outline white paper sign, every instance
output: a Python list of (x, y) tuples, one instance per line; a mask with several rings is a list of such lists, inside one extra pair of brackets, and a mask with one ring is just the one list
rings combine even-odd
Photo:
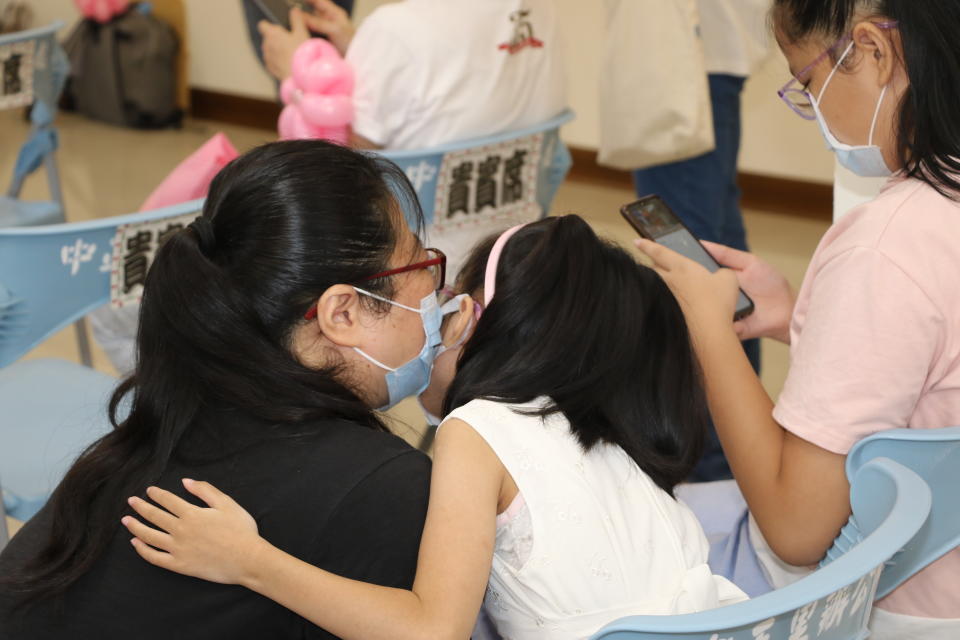
[(111, 277), (111, 305), (116, 308), (139, 303), (142, 297), (143, 287), (148, 269), (152, 264), (158, 250), (167, 239), (184, 228), (201, 214), (197, 212), (151, 221), (119, 226), (113, 240), (113, 247)]
[(0, 110), (22, 107), (32, 104), (33, 100), (33, 67), (36, 41), (27, 41), (0, 45), (0, 104)]
[(524, 221), (541, 214), (536, 200), (537, 178), (543, 137), (541, 133), (525, 137), (494, 144), (450, 153), (444, 156), (437, 185), (433, 229), (439, 233), (476, 226), (484, 227), (495, 221), (506, 223), (513, 220)]

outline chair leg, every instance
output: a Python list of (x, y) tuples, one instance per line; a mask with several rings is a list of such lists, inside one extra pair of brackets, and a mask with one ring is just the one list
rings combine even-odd
[(0, 489), (0, 550), (1, 552), (9, 540), (9, 536), (7, 526), (5, 509), (2, 497), (2, 489)]
[(435, 438), (437, 426), (427, 424), (424, 432), (418, 445), (418, 449), (426, 453), (428, 453)]
[(74, 323), (77, 336), (78, 349), (81, 362), (84, 366), (93, 368), (92, 355), (87, 328), (87, 324), (85, 318), (81, 318)]

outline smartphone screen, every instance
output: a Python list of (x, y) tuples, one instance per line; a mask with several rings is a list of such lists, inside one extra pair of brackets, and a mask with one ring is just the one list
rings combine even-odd
[(312, 7), (296, 0), (254, 0), (264, 17), (269, 21), (282, 26), (290, 30), (289, 15), (291, 9), (296, 6), (305, 11), (312, 11)]
[[(677, 252), (699, 263), (711, 272), (717, 271), (720, 267), (692, 233), (658, 195), (644, 197), (638, 201), (624, 206), (620, 212), (642, 237), (652, 240)], [(741, 290), (739, 294), (735, 315), (735, 319), (743, 318), (754, 311), (753, 301)]]

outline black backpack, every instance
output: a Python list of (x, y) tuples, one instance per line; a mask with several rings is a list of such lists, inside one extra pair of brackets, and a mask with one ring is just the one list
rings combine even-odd
[(177, 35), (171, 26), (156, 18), (134, 4), (124, 13), (103, 24), (86, 18), (76, 26), (64, 45), (71, 64), (71, 73), (65, 92), (63, 108), (75, 110), (92, 118), (113, 124), (141, 128), (161, 128), (179, 125), (183, 115), (176, 102), (176, 59), (179, 46)]

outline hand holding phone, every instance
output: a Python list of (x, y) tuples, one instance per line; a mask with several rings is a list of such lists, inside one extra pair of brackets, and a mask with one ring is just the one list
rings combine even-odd
[[(659, 196), (650, 195), (621, 208), (621, 214), (642, 237), (667, 247), (702, 265), (712, 273), (721, 268), (693, 234)], [(734, 319), (739, 320), (751, 314), (754, 310), (754, 302), (740, 289)]]
[(308, 2), (300, 0), (253, 0), (267, 20), (284, 27), (289, 30), (291, 27), (289, 17), (290, 9), (296, 7), (307, 13), (313, 13), (313, 6)]

